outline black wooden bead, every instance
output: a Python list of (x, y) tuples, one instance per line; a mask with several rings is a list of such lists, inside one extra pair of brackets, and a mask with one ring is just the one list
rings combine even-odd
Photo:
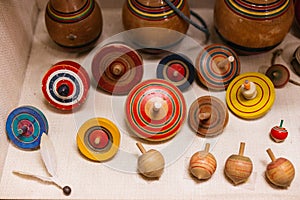
[(70, 195), (71, 193), (71, 188), (69, 186), (65, 186), (64, 188), (63, 186), (63, 193), (66, 195)]

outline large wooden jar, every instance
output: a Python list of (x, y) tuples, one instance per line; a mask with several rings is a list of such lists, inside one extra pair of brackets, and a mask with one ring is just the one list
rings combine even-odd
[[(189, 24), (176, 14), (173, 9), (166, 4), (164, 0), (126, 0), (123, 7), (122, 17), (124, 28), (128, 30), (136, 29), (132, 31), (131, 30), (129, 35), (134, 43), (143, 48), (156, 49), (163, 49), (177, 43), (188, 30)], [(172, 0), (172, 3), (183, 13), (188, 17), (190, 17), (190, 12), (188, 2), (184, 0)]]
[(250, 54), (261, 53), (270, 50), (280, 44), (288, 32), (292, 24), (294, 16), (294, 9), (293, 0), (217, 0), (214, 9), (214, 22), (216, 30), (219, 35), (226, 43), (234, 48), (239, 54)]
[(49, 34), (53, 41), (57, 43), (58, 45), (69, 48), (80, 49), (90, 46), (98, 39), (102, 32), (102, 16), (100, 8), (95, 0), (49, 0), (46, 8), (45, 19), (46, 26)]
[(298, 26), (300, 29), (300, 0), (295, 0), (295, 18)]

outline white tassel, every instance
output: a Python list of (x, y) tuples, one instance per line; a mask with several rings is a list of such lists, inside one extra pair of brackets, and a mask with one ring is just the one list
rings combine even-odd
[(65, 195), (69, 195), (71, 193), (71, 189), (68, 185), (63, 187), (57, 175), (57, 167), (55, 151), (54, 147), (51, 141), (48, 137), (47, 134), (43, 133), (41, 137), (40, 150), (41, 156), (45, 166), (48, 172), (51, 176), (49, 177), (42, 176), (26, 172), (18, 171), (13, 171), (14, 174), (21, 176), (25, 176), (37, 179), (46, 182), (52, 183), (56, 185), (61, 189), (62, 189)]
[(57, 177), (57, 168), (56, 157), (54, 147), (51, 141), (47, 135), (48, 134), (42, 134), (41, 138), (40, 149), (41, 156), (43, 160), (45, 166), (49, 174), (53, 177)]
[(62, 189), (63, 188), (61, 184), (56, 179), (52, 177), (47, 177), (34, 174), (28, 172), (18, 171), (16, 171), (16, 170), (12, 172), (15, 174), (21, 176), (25, 176), (37, 179), (41, 181), (55, 184), (60, 188)]
[(51, 183), (53, 182), (50, 177), (48, 177), (37, 175), (31, 173), (20, 171), (16, 171), (16, 170), (12, 172), (15, 174), (21, 176), (26, 176), (37, 179), (42, 181)]

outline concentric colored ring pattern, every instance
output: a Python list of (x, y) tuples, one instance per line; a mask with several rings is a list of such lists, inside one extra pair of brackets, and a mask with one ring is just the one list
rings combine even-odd
[[(166, 4), (154, 6), (149, 6), (142, 3), (142, 1), (138, 0), (127, 0), (127, 5), (132, 14), (142, 19), (152, 21), (157, 21), (164, 20), (171, 17), (176, 15), (172, 8), (170, 7)], [(180, 10), (182, 10), (185, 4), (183, 0), (173, 0), (172, 3)]]
[[(245, 73), (235, 78), (230, 84), (227, 90), (226, 97), (226, 101), (228, 106), (233, 113), (242, 118), (249, 119), (253, 119), (258, 118), (262, 116), (268, 112), (272, 106), (275, 100), (275, 90), (273, 84), (270, 79), (266, 76), (262, 74), (254, 72), (248, 72), (250, 73)], [(250, 81), (256, 84), (257, 91), (257, 95), (254, 99), (248, 100), (243, 97), (241, 90), (241, 86), (246, 80)]]
[[(69, 110), (74, 109), (78, 107), (85, 102), (90, 85), (89, 77), (87, 73), (84, 68), (79, 65), (79, 64), (72, 61), (63, 61), (54, 65), (51, 69), (47, 71), (43, 78), (42, 83), (42, 91), (46, 100), (52, 105), (58, 109), (65, 110)], [(68, 93), (64, 95), (60, 94), (59, 89), (60, 85), (65, 85), (68, 89)]]
[[(142, 82), (138, 85), (132, 89), (127, 98), (125, 106), (126, 112), (126, 118), (131, 129), (141, 138), (151, 141), (161, 141), (166, 140), (172, 137), (179, 131), (185, 120), (186, 116), (186, 104), (183, 96), (179, 89), (172, 84), (164, 80), (158, 79), (153, 79)], [(149, 111), (147, 106), (153, 102), (158, 99), (164, 102), (165, 108), (165, 112), (164, 116), (160, 119), (154, 119), (149, 115)]]
[(225, 2), (229, 9), (230, 9), (235, 13), (241, 16), (249, 19), (258, 20), (271, 20), (280, 16), (285, 13), (288, 9), (291, 3), (291, 0), (275, 0), (267, 2), (261, 3), (256, 3), (252, 1), (236, 0), (225, 0)]
[(48, 134), (48, 123), (45, 116), (41, 111), (34, 107), (30, 106), (23, 106), (15, 109), (11, 112), (7, 118), (6, 125), (6, 130), (8, 138), (13, 142), (13, 144), (22, 149), (29, 149), (33, 150), (38, 148), (40, 144), (40, 138), (43, 133)]
[[(177, 54), (172, 54), (165, 57), (159, 62), (156, 73), (157, 77), (157, 78), (166, 80), (172, 83), (176, 86), (182, 91), (186, 90), (193, 82), (195, 77), (195, 70), (194, 66), (190, 60), (186, 56)], [(177, 73), (177, 76), (174, 76), (174, 73)]]
[[(141, 81), (143, 74), (143, 61), (140, 55), (133, 49), (126, 45), (120, 44), (110, 44), (101, 48), (95, 55), (92, 62), (92, 73), (94, 78), (97, 83), (99, 88), (103, 89), (103, 90), (112, 94), (120, 94), (118, 95), (126, 94), (137, 84)], [(121, 72), (117, 75), (113, 73), (113, 68), (117, 65), (121, 68)]]
[[(196, 60), (196, 67), (198, 71), (197, 73), (200, 80), (202, 84), (211, 89), (216, 90), (223, 90), (227, 88), (229, 84), (240, 72), (240, 62), (238, 57), (236, 53), (230, 48), (226, 46), (219, 44), (212, 44), (203, 49), (198, 56)], [(228, 64), (230, 66), (223, 69), (219, 69), (216, 65), (217, 60), (227, 59), (230, 55), (234, 57), (234, 61)]]
[[(105, 161), (111, 159), (118, 151), (120, 143), (120, 133), (118, 129), (114, 123), (109, 120), (105, 118), (93, 118), (86, 121), (79, 129), (77, 135), (77, 145), (81, 153), (86, 157), (94, 161)], [(98, 144), (92, 144), (92, 140), (98, 137)], [(92, 136), (97, 130), (105, 134), (95, 134), (95, 137)], [(101, 140), (104, 140), (104, 143), (100, 144)]]
[[(225, 105), (222, 101), (215, 97), (211, 96), (203, 96), (195, 100), (190, 107), (189, 114), (189, 124), (192, 129), (197, 133), (203, 136), (215, 136), (222, 133), (228, 122), (228, 111)], [(199, 118), (199, 114), (205, 112), (209, 112), (211, 116), (206, 120), (201, 121)]]
[(52, 7), (50, 3), (47, 4), (47, 6), (46, 11), (49, 17), (55, 21), (62, 23), (72, 23), (77, 22), (86, 18), (91, 14), (95, 6), (95, 4), (94, 0), (87, 0), (85, 5), (80, 9), (77, 11), (73, 13), (64, 13), (57, 11)]

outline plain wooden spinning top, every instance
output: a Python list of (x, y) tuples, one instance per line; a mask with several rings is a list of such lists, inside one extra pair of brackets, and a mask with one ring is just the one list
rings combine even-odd
[(276, 159), (271, 149), (270, 148), (266, 150), (268, 154), (272, 161), (272, 162), (268, 164), (266, 170), (265, 175), (266, 173), (266, 178), (273, 184), (277, 186), (285, 188), (289, 186), (293, 180), (295, 175), (295, 169), (293, 165), (288, 159), (284, 158), (281, 157)]
[(225, 164), (225, 170), (224, 170), (227, 177), (236, 185), (240, 184), (246, 181), (247, 181), (248, 177), (251, 175), (253, 167), (252, 161), (247, 157), (243, 155), (244, 153), (245, 143), (241, 142), (240, 145), (239, 154), (237, 155), (234, 154), (230, 156), (227, 160)]
[(205, 150), (194, 153), (190, 160), (189, 169), (193, 176), (200, 180), (203, 180), (211, 178), (211, 177), (215, 171), (217, 166), (217, 163), (215, 157), (210, 153), (209, 152), (210, 145), (208, 142), (205, 147)]
[(140, 173), (149, 178), (159, 178), (162, 174), (164, 170), (165, 162), (163, 155), (158, 151), (153, 149), (146, 151), (142, 144), (138, 142), (136, 144), (142, 153), (142, 154), (138, 159), (138, 169)]

